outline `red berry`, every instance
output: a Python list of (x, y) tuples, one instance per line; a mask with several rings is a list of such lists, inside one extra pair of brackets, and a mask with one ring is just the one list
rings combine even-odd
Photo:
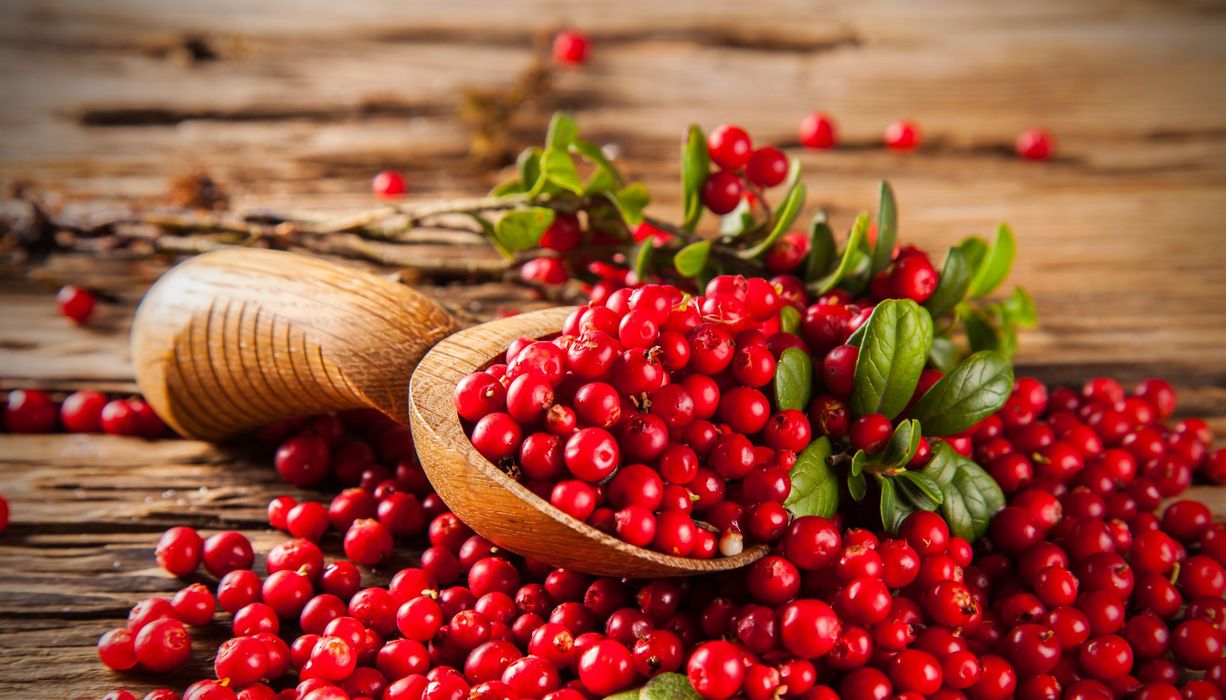
[(901, 120), (891, 123), (886, 129), (884, 139), (886, 146), (892, 150), (899, 151), (910, 151), (920, 146), (921, 138), (919, 128), (910, 121)]
[(889, 662), (889, 674), (896, 692), (913, 692), (927, 696), (933, 694), (941, 687), (944, 675), (941, 663), (932, 655), (926, 652), (912, 649), (901, 652)]
[(606, 430), (592, 427), (579, 430), (568, 439), (564, 451), (564, 460), (568, 469), (579, 479), (593, 483), (601, 481), (616, 470), (620, 462), (620, 451), (617, 441)]
[(498, 379), (486, 372), (474, 372), (466, 376), (458, 382), (454, 396), (456, 409), (462, 418), (469, 421), (476, 421), (491, 413), (506, 410), (506, 389)]
[(741, 201), (743, 190), (743, 185), (738, 175), (730, 170), (721, 170), (709, 175), (702, 187), (701, 193), (704, 204), (714, 213), (718, 215), (727, 214), (734, 210)]
[(1029, 160), (1046, 160), (1050, 158), (1054, 151), (1055, 146), (1054, 139), (1050, 133), (1042, 129), (1032, 128), (1025, 131), (1018, 135), (1015, 144), (1015, 150), (1020, 157)]
[(760, 187), (767, 188), (774, 187), (784, 182), (788, 176), (789, 164), (787, 156), (777, 148), (766, 146), (753, 151), (746, 165), (746, 177), (754, 184)]
[(693, 650), (687, 663), (687, 675), (691, 685), (698, 694), (706, 700), (725, 700), (739, 693), (745, 678), (745, 665), (743, 659), (743, 652), (734, 644), (723, 641), (709, 641), (700, 645)]
[(925, 256), (912, 255), (902, 258), (895, 263), (890, 274), (890, 283), (893, 298), (909, 299), (921, 304), (925, 302), (935, 291), (939, 281), (939, 277), (935, 269)]
[(254, 561), (254, 553), (249, 540), (239, 532), (233, 531), (222, 531), (211, 536), (204, 541), (202, 551), (202, 560), (206, 570), (212, 575), (220, 577), (236, 570), (245, 569), (250, 569)]
[(62, 403), (60, 409), (60, 422), (66, 431), (76, 433), (96, 433), (101, 432), (101, 411), (108, 401), (104, 395), (97, 391), (82, 390), (69, 395)]
[(783, 647), (789, 652), (801, 658), (812, 659), (822, 657), (831, 650), (841, 630), (841, 623), (829, 605), (814, 599), (801, 599), (788, 604), (779, 612), (780, 636)]
[(625, 689), (634, 681), (635, 673), (632, 653), (623, 645), (613, 640), (599, 641), (581, 653), (576, 670), (576, 674), (580, 682), (588, 692), (598, 696), (608, 696)]
[(239, 637), (227, 640), (221, 644), (217, 651), (214, 661), (214, 669), (218, 678), (228, 682), (231, 687), (242, 688), (256, 682), (265, 676), (268, 668), (268, 654), (265, 645), (253, 637)]
[(118, 628), (105, 633), (98, 639), (97, 650), (100, 659), (107, 667), (117, 671), (124, 671), (133, 668), (137, 663), (132, 632), (126, 629)]
[(1124, 639), (1115, 635), (1105, 635), (1091, 640), (1081, 647), (1079, 654), (1080, 667), (1087, 674), (1101, 681), (1110, 681), (1125, 675), (1131, 670), (1133, 662), (1132, 649)]
[(574, 215), (561, 213), (556, 215), (553, 221), (542, 236), (540, 246), (544, 248), (558, 252), (565, 252), (573, 249), (578, 246), (581, 240), (581, 231), (579, 220)]
[(581, 65), (587, 62), (590, 42), (587, 35), (580, 31), (572, 29), (561, 30), (555, 37), (553, 44), (553, 56), (555, 61), (561, 65), (574, 66)]
[(403, 176), (396, 171), (386, 170), (380, 172), (373, 178), (371, 186), (372, 192), (376, 197), (391, 199), (403, 196), (409, 188)]
[(95, 296), (89, 291), (70, 284), (61, 288), (57, 295), (57, 301), (61, 314), (78, 325), (87, 323), (95, 308)]
[(134, 647), (138, 661), (145, 668), (156, 673), (164, 673), (177, 669), (187, 661), (191, 653), (190, 636), (182, 623), (174, 619), (162, 618), (146, 624), (135, 637)]
[(498, 462), (514, 455), (519, 449), (523, 434), (520, 426), (509, 414), (499, 412), (489, 414), (480, 419), (474, 427), (470, 437), (473, 445), (481, 455), (491, 462)]
[(159, 540), (155, 553), (158, 563), (171, 574), (179, 577), (186, 576), (196, 571), (201, 562), (204, 542), (197, 532), (193, 529), (188, 527), (175, 527), (165, 532)]
[(288, 483), (298, 486), (310, 486), (322, 481), (330, 472), (330, 458), (328, 445), (320, 436), (304, 433), (291, 438), (280, 445), (275, 456), (275, 464), (278, 475)]
[(54, 430), (58, 412), (54, 403), (43, 391), (19, 389), (9, 392), (4, 414), (5, 425), (11, 433), (46, 433)]
[(799, 131), (799, 139), (801, 144), (807, 148), (822, 149), (831, 148), (836, 145), (836, 135), (834, 123), (828, 116), (820, 112), (813, 112), (802, 120)]
[(753, 149), (749, 136), (742, 128), (732, 125), (722, 125), (713, 129), (708, 136), (707, 146), (710, 157), (718, 166), (730, 170), (734, 170), (745, 166), (750, 158)]
[(893, 432), (893, 426), (889, 419), (880, 414), (869, 414), (857, 418), (852, 424), (849, 432), (852, 448), (870, 453), (875, 453), (883, 451)]

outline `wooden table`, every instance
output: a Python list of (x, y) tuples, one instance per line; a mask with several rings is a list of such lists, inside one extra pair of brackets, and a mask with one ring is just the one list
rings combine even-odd
[[(507, 138), (513, 147), (539, 142), (550, 110), (571, 109), (594, 140), (617, 146), (623, 166), (656, 194), (652, 212), (670, 218), (678, 211), (676, 145), (685, 124), (735, 121), (802, 158), (812, 205), (826, 206), (842, 231), (859, 209), (872, 208), (878, 179), (888, 176), (899, 194), (904, 238), (935, 249), (1007, 220), (1019, 235), (1021, 251), (1013, 279), (1034, 293), (1043, 325), (1024, 337), (1020, 362), (1043, 378), (1074, 382), (1104, 372), (1131, 381), (1158, 373), (1179, 386), (1182, 415), (1208, 416), (1219, 433), (1226, 432), (1226, 241), (1221, 217), (1226, 167), (1226, 15), (1212, 5), (1041, 0), (1007, 7), (973, 2), (752, 3), (721, 8), (696, 0), (560, 6), (547, 2), (380, 3), (375, 0), (164, 3), (147, 0), (14, 0), (0, 6), (0, 175), (88, 214), (162, 201), (170, 176), (202, 166), (230, 192), (233, 206), (335, 214), (368, 208), (368, 177), (385, 166), (406, 171), (416, 200), (482, 193), (506, 173), (468, 159), (470, 133), (455, 114), (463, 90), (502, 90), (532, 62), (531, 42), (568, 23), (593, 34), (593, 60), (587, 68), (556, 74), (551, 91), (511, 120)], [(12, 501), (14, 524), (0, 540), (0, 697), (92, 697), (118, 685), (147, 691), (157, 680), (109, 673), (94, 658), (93, 644), (141, 595), (172, 592), (179, 584), (156, 569), (151, 550), (159, 531), (176, 524), (248, 530), (265, 550), (280, 537), (261, 530), (263, 503), (282, 491), (265, 458), (176, 439), (150, 443), (105, 436), (0, 437), (1, 489)], [(164, 261), (98, 262), (81, 255), (58, 255), (36, 267), (5, 265), (0, 285), (0, 379), (5, 387), (133, 389), (125, 336), (133, 306)], [(475, 315), (542, 304), (529, 291), (498, 281), (460, 285), (425, 276), (419, 285)], [(53, 290), (67, 280), (88, 284), (116, 295), (87, 329), (72, 328), (54, 312)], [(795, 126), (806, 112), (821, 108), (836, 117), (844, 149), (812, 153), (796, 148)], [(1009, 152), (1014, 135), (1035, 123), (1047, 126), (1060, 138), (1060, 156), (1046, 165), (1020, 161)], [(917, 120), (927, 136), (922, 152), (899, 157), (877, 146), (884, 124), (901, 116)], [(432, 245), (422, 254), (480, 260), (488, 251)], [(209, 664), (201, 645), (186, 678)]]

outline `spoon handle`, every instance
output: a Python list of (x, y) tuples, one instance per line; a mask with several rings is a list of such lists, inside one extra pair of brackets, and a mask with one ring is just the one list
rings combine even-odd
[(454, 322), (442, 308), (422, 294), (386, 278), (319, 259), (284, 252), (248, 249), (230, 249), (197, 256), (168, 271), (148, 292), (138, 310), (132, 330), (131, 351), (141, 391), (160, 416), (183, 436), (217, 441), (277, 421), (330, 410), (372, 407), (407, 425), (409, 376), (427, 350), (454, 330)]

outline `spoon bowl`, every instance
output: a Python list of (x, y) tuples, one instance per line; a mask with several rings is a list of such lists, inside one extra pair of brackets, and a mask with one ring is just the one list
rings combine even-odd
[(268, 250), (232, 249), (199, 255), (170, 270), (150, 289), (138, 310), (130, 340), (140, 391), (162, 418), (185, 437), (221, 441), (274, 422), (331, 410), (373, 408), (412, 428), (418, 454), (431, 483), (449, 508), (476, 532), (501, 547), (555, 566), (616, 577), (654, 577), (696, 574), (742, 567), (766, 554), (766, 546), (749, 547), (738, 556), (701, 560), (670, 556), (628, 544), (564, 514), (483, 458), (467, 439), (454, 408), (453, 393), (459, 378), (489, 365), (516, 338), (556, 335), (571, 308), (550, 309), (498, 320), (456, 332), (454, 320), (430, 298), (386, 278), (315, 258)]

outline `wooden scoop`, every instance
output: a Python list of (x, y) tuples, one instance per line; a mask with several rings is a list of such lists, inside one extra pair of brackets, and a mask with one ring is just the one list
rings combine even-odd
[(331, 410), (374, 408), (412, 427), (416, 449), (428, 478), (449, 508), (476, 532), (502, 547), (549, 564), (599, 575), (634, 577), (686, 575), (739, 568), (765, 555), (766, 546), (749, 548), (738, 556), (702, 560), (674, 557), (627, 544), (557, 510), (479, 455), (464, 433), (453, 405), (453, 388), (464, 375), (489, 365), (517, 336), (542, 337), (557, 333), (570, 308), (549, 309), (491, 322), (454, 333), (454, 320), (428, 297), (391, 280), (306, 256), (265, 250), (235, 249), (204, 254), (186, 261), (167, 273), (150, 289), (137, 312), (132, 333), (132, 354), (141, 391), (162, 418), (186, 437), (219, 441), (273, 422)]

